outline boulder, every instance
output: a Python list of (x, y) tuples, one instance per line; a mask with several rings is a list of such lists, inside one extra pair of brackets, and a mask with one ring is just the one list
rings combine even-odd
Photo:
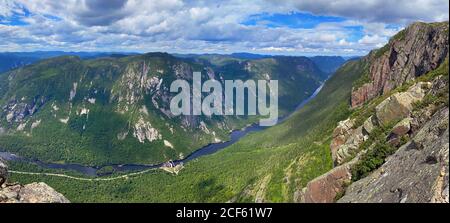
[(377, 124), (376, 119), (372, 116), (371, 116), (364, 122), (363, 126), (364, 130), (369, 134), (374, 130)]
[(412, 119), (408, 117), (409, 118), (406, 118), (401, 121), (394, 126), (391, 132), (397, 136), (402, 136), (406, 134), (410, 131), (411, 127), (411, 123)]
[(61, 194), (57, 192), (46, 184), (41, 182), (42, 183), (34, 183), (28, 184), (23, 186), (18, 184), (14, 185), (8, 186), (0, 190), (0, 203), (69, 203), (69, 200)]
[(6, 183), (8, 175), (8, 169), (5, 161), (0, 157), (0, 203), (68, 203), (69, 201), (61, 194), (55, 191), (55, 190), (44, 183), (33, 183), (25, 185)]
[(425, 95), (426, 91), (425, 90), (428, 85), (429, 87), (429, 82), (420, 82), (415, 85), (409, 88), (406, 92), (396, 93), (386, 99), (379, 104), (376, 108), (376, 116), (379, 121), (381, 125), (388, 125), (389, 123), (403, 119), (409, 116), (413, 108), (413, 104), (418, 101), (422, 100)]
[(336, 197), (340, 194), (344, 192), (346, 184), (351, 181), (351, 174), (350, 169), (348, 165), (343, 165), (335, 168), (323, 175), (309, 182), (304, 190), (302, 199), (298, 199), (306, 203), (330, 203), (335, 202)]

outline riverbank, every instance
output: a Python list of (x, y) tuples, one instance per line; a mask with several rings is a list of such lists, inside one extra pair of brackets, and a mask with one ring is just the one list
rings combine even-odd
[[(152, 165), (138, 164), (114, 164), (99, 166), (87, 166), (79, 164), (48, 163), (38, 160), (24, 158), (12, 153), (4, 152), (0, 152), (0, 157), (10, 161), (25, 162), (37, 165), (44, 168), (53, 169), (57, 169), (75, 171), (91, 177), (102, 177), (110, 175), (113, 173), (126, 172), (130, 172), (139, 173), (147, 170), (158, 169), (171, 163), (171, 165), (180, 165), (201, 157), (215, 153), (238, 142), (241, 138), (251, 133), (260, 131), (269, 128), (257, 125), (259, 124), (253, 124), (241, 130), (235, 130), (230, 133), (230, 140), (225, 142), (213, 143), (205, 146), (195, 151), (187, 156), (183, 159)], [(278, 119), (277, 125), (282, 123), (290, 117), (297, 111), (307, 104), (311, 100), (316, 97), (323, 87), (326, 81), (313, 92), (313, 94), (299, 104), (294, 111)], [(105, 172), (101, 171), (106, 168), (111, 169), (111, 171)], [(49, 176), (60, 176), (57, 174), (52, 174)], [(19, 171), (15, 171), (18, 174), (22, 173)], [(26, 174), (30, 172), (22, 172)]]

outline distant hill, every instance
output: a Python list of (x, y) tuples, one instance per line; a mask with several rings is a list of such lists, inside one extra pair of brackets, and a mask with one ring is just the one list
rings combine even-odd
[(230, 55), (233, 57), (234, 57), (242, 59), (259, 59), (272, 57), (268, 55), (255, 54), (249, 53), (240, 52), (242, 53), (234, 53)]
[(75, 52), (53, 51), (35, 51), (33, 52), (6, 52), (0, 53), (0, 73), (13, 69), (34, 63), (40, 60), (54, 57), (63, 56), (77, 56), (83, 59), (91, 59), (101, 57), (121, 57), (130, 55), (134, 55), (137, 53), (123, 53), (109, 52), (111, 53), (105, 52)]
[[(190, 59), (199, 61), (200, 60), (208, 61), (210, 63), (214, 65), (222, 65), (231, 61), (240, 61), (260, 59), (276, 57), (280, 58), (285, 57), (291, 57), (289, 56), (276, 56), (257, 54), (241, 52), (236, 53), (228, 54), (174, 54), (174, 56), (181, 58)], [(315, 64), (320, 70), (328, 76), (333, 73), (343, 64), (347, 61), (347, 60), (340, 56), (312, 56), (314, 57), (309, 57)], [(348, 58), (353, 59), (358, 58), (356, 57)]]
[[(257, 117), (217, 116), (174, 116), (170, 111), (170, 101), (174, 94), (169, 91), (172, 81), (176, 79), (192, 80), (192, 71), (201, 71), (204, 80), (214, 78), (224, 84), (225, 80), (251, 80), (278, 79), (279, 115), (287, 114), (295, 109), (297, 105), (310, 96), (324, 80), (325, 75), (308, 57), (278, 57), (249, 60), (242, 60), (225, 56), (203, 56), (199, 58), (179, 58), (167, 53), (153, 53), (124, 57), (120, 55), (83, 60), (76, 56), (63, 56), (47, 59), (0, 74), (0, 131), (6, 134), (0, 134), (0, 148), (26, 156), (53, 162), (64, 160), (65, 162), (95, 165), (114, 163), (159, 163), (184, 157), (200, 147), (214, 142), (227, 140), (229, 131), (240, 129), (251, 123), (257, 122)], [(80, 54), (85, 58), (100, 56), (100, 54)], [(45, 56), (52, 56), (56, 54), (46, 52)]]
[(311, 61), (312, 59), (316, 65), (324, 72), (328, 74), (331, 74), (335, 72), (340, 66), (346, 62), (346, 61), (343, 57), (339, 56), (313, 56), (315, 57), (310, 57)]

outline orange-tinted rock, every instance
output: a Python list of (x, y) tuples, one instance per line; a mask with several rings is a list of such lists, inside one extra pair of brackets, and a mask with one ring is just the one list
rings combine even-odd
[(303, 195), (303, 201), (307, 203), (331, 203), (335, 201), (337, 195), (344, 192), (346, 182), (349, 182), (351, 178), (351, 174), (348, 165), (343, 165), (333, 169), (327, 173), (309, 182)]
[(448, 22), (431, 25), (422, 23), (415, 23), (402, 32), (391, 39), (384, 53), (380, 52), (373, 52), (369, 55), (370, 65), (368, 72), (370, 82), (352, 91), (351, 100), (351, 106), (356, 107), (377, 96), (385, 93), (406, 82), (437, 68), (445, 58), (448, 53)]

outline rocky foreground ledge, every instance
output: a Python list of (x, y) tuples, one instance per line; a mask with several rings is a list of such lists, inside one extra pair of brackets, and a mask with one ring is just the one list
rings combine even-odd
[(70, 201), (62, 195), (46, 184), (41, 182), (39, 183), (34, 183), (23, 185), (16, 183), (8, 183), (8, 168), (5, 161), (0, 158), (0, 203), (69, 203)]

